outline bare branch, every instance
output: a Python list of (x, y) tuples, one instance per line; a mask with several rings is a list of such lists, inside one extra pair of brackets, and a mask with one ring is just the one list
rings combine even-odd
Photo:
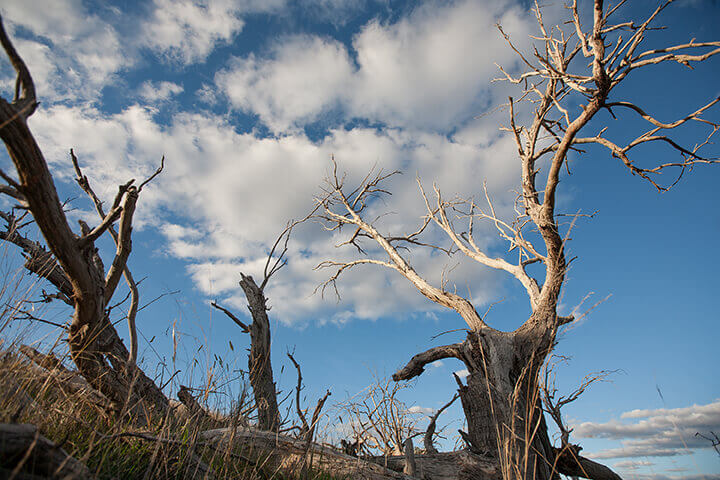
[(214, 301), (211, 302), (211, 306), (223, 312), (232, 320), (242, 329), (243, 333), (250, 333), (250, 327), (244, 323), (236, 316), (231, 312), (225, 308), (221, 306)]
[(437, 420), (442, 412), (448, 408), (459, 398), (459, 394), (456, 393), (451, 400), (439, 409), (430, 417), (430, 421), (424, 436), (424, 446), (427, 453), (438, 453), (437, 449), (434, 447), (433, 440), (437, 426)]
[(162, 172), (164, 168), (165, 157), (164, 154), (161, 158), (161, 162), (160, 165), (153, 174), (144, 181), (142, 182), (138, 188), (138, 193), (142, 192), (143, 187), (150, 183), (153, 180)]
[(457, 344), (435, 347), (413, 356), (406, 366), (396, 372), (392, 377), (394, 381), (409, 380), (423, 373), (424, 367), (428, 364), (441, 359), (454, 357), (463, 360), (463, 344), (457, 342)]
[(17, 74), (15, 94), (13, 101), (13, 106), (18, 114), (24, 119), (29, 118), (34, 112), (37, 106), (35, 87), (29, 71), (25, 63), (15, 49), (5, 31), (1, 15), (0, 18), (0, 42)]

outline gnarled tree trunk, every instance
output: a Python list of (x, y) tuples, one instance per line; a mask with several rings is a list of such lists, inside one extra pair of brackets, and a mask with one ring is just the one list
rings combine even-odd
[[(125, 268), (131, 249), (131, 223), (140, 188), (133, 186), (132, 181), (121, 187), (110, 210), (97, 227), (91, 230), (83, 223), (81, 236), (76, 235), (69, 226), (45, 159), (26, 123), (27, 118), (33, 113), (37, 105), (33, 81), (25, 64), (17, 53), (0, 22), (0, 41), (18, 75), (16, 97), (11, 103), (0, 97), (0, 135), (17, 170), (19, 181), (15, 181), (3, 173), (8, 185), (3, 185), (3, 192), (21, 200), (29, 209), (53, 256), (60, 268), (38, 267), (37, 262), (25, 262), (29, 269), (49, 280), (57, 287), (63, 300), (74, 308), (74, 312), (68, 335), (70, 354), (80, 373), (92, 386), (104, 394), (118, 412), (130, 408), (140, 414), (148, 410), (164, 413), (168, 404), (166, 398), (155, 384), (134, 366), (134, 360), (123, 344), (107, 315), (107, 308)], [(106, 275), (94, 242), (119, 219), (119, 236), (116, 254)], [(47, 256), (47, 252), (37, 245), (9, 230), (4, 236), (37, 257)]]

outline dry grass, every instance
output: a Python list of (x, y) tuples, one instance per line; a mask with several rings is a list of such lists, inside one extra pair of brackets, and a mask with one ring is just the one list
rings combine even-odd
[[(241, 399), (239, 408), (229, 402), (225, 405), (214, 405), (214, 411), (232, 413), (200, 418), (189, 415), (184, 406), (176, 402), (163, 418), (152, 418), (141, 424), (130, 418), (119, 420), (107, 410), (104, 397), (92, 389), (83, 378), (71, 370), (63, 340), (65, 333), (61, 328), (32, 327), (23, 311), (32, 308), (34, 316), (50, 318), (57, 314), (61, 324), (67, 316), (67, 312), (54, 312), (42, 304), (29, 304), (28, 299), (37, 297), (37, 284), (23, 275), (21, 269), (0, 252), (0, 381), (0, 424), (33, 424), (42, 435), (87, 466), (92, 476), (99, 479), (165, 479), (220, 478), (246, 479), (335, 478), (319, 472), (309, 471), (294, 474), (292, 469), (279, 470), (267, 461), (273, 452), (252, 451), (254, 447), (231, 442), (215, 443), (201, 439), (203, 430), (240, 424), (240, 417), (231, 412), (248, 413), (247, 403)], [(35, 466), (26, 459), (3, 456), (0, 441), (0, 477), (32, 478)], [(57, 367), (40, 366), (24, 353), (30, 343), (57, 360)], [(217, 368), (212, 374), (203, 390), (210, 391), (220, 382), (228, 388), (223, 398), (231, 398), (229, 382), (219, 381)]]
[[(183, 478), (283, 479), (299, 477), (286, 471), (273, 471), (266, 452), (253, 452), (252, 447), (230, 443), (216, 444), (202, 440), (201, 433), (211, 427), (207, 422), (177, 412), (151, 420), (150, 424), (140, 428), (130, 420), (120, 421), (106, 412), (102, 405), (93, 400), (97, 397), (81, 389), (69, 388), (65, 384), (70, 374), (58, 370), (48, 371), (32, 363), (15, 348), (5, 349), (0, 359), (0, 388), (4, 393), (0, 398), (0, 423), (27, 423), (37, 426), (40, 432), (72, 456), (86, 465), (97, 479), (172, 479)], [(11, 471), (17, 462), (4, 458), (5, 464), (0, 463), (0, 476)], [(333, 478), (317, 472), (304, 472), (303, 478)], [(32, 464), (24, 468), (25, 473), (33, 473)]]

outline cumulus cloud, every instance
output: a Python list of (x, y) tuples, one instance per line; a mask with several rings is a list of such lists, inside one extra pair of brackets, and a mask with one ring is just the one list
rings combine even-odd
[(372, 20), (353, 38), (351, 52), (340, 42), (314, 36), (292, 36), (277, 41), (263, 58), (252, 55), (232, 60), (226, 70), (217, 75), (216, 82), (229, 98), (233, 107), (257, 114), (272, 131), (281, 132), (304, 121), (314, 120), (329, 109), (342, 108), (346, 118), (364, 118), (396, 127), (448, 131), (487, 109), (493, 98), (487, 86), (498, 73), (496, 63), (511, 68), (516, 58), (494, 26), (498, 21), (523, 44), (529, 31), (526, 12), (506, 2), (479, 2), (467, 0), (449, 3), (427, 2), (410, 15), (390, 24)]
[(216, 45), (229, 42), (235, 35), (241, 31), (245, 23), (242, 17), (244, 14), (271, 11), (285, 4), (284, 0), (249, 0), (241, 2), (230, 0), (205, 0), (195, 1), (155, 0), (153, 12), (143, 26), (142, 35), (143, 41), (147, 47), (173, 60), (186, 64), (204, 61)]
[[(237, 284), (240, 273), (260, 275), (269, 247), (288, 220), (306, 216), (335, 155), (349, 185), (358, 183), (371, 168), (404, 171), (385, 185), (394, 195), (372, 204), (367, 211), (382, 232), (396, 234), (415, 231), (426, 211), (415, 180), (416, 174), (430, 192), (435, 183), (446, 197), (477, 195), (479, 181), (487, 179), (499, 215), (510, 212), (518, 171), (512, 139), (497, 134), (498, 114), (467, 120), (454, 135), (445, 130), (450, 123), (467, 115), (466, 107), (485, 95), (483, 86), (491, 76), (492, 57), (475, 58), (494, 51), (489, 25), (498, 18), (524, 32), (519, 10), (509, 7), (462, 1), (424, 4), (409, 16), (388, 24), (373, 21), (357, 32), (351, 47), (331, 38), (300, 34), (276, 39), (262, 56), (250, 55), (230, 61), (214, 79), (233, 107), (255, 114), (278, 135), (270, 137), (237, 129), (231, 116), (207, 112), (176, 112), (169, 120), (149, 106), (131, 105), (109, 114), (90, 102), (46, 104), (29, 121), (57, 178), (72, 185), (73, 173), (67, 153), (73, 146), (98, 195), (112, 199), (119, 183), (153, 174), (163, 154), (167, 159), (164, 173), (144, 189), (136, 215), (136, 228), (157, 228), (168, 241), (159, 252), (185, 260), (188, 273), (202, 293), (245, 311), (245, 300)], [(400, 312), (433, 316), (439, 307), (426, 300), (398, 273), (371, 266), (348, 271), (338, 284), (342, 299), (341, 312), (333, 300), (312, 292), (334, 272), (314, 269), (322, 260), (348, 261), (357, 257), (353, 248), (335, 248), (345, 239), (308, 222), (293, 233), (286, 268), (270, 284), (267, 291), (277, 317), (288, 324), (306, 318), (342, 323), (353, 318), (375, 319)], [(142, 29), (155, 31), (144, 40), (150, 49), (186, 62), (202, 61), (217, 44), (230, 41), (240, 30), (247, 15), (281, 7), (283, 2), (231, 2), (219, 0), (180, 3), (169, 9), (163, 0), (156, 0)], [(494, 273), (463, 259), (449, 258), (426, 248), (405, 253), (412, 266), (431, 283), (440, 284), (442, 275), (479, 305), (491, 300), (499, 284)], [(370, 126), (379, 118), (385, 125), (369, 127), (334, 121), (320, 138), (309, 138), (302, 128), (334, 108)], [(162, 101), (182, 92), (183, 86), (167, 81), (148, 81), (133, 88), (148, 103)], [(206, 83), (195, 94), (213, 105), (225, 100)], [(493, 247), (497, 234), (479, 227), (475, 239), (479, 245)], [(91, 16), (85, 30), (116, 32), (100, 20)], [(369, 256), (382, 259), (386, 254), (370, 242), (364, 246)], [(468, 95), (469, 103), (439, 100), (441, 90), (451, 97)], [(38, 58), (50, 57), (49, 46), (34, 42)], [(39, 31), (44, 20), (30, 16), (24, 23)], [(430, 228), (427, 241), (443, 242), (442, 232)], [(83, 12), (80, 1), (65, 0), (74, 12)], [(372, 77), (386, 65), (390, 71), (384, 80)], [(387, 40), (388, 52), (380, 51), (379, 39)], [(467, 49), (483, 39), (483, 49)], [(445, 75), (444, 69), (455, 68), (457, 75)], [(444, 71), (433, 71), (436, 60)], [(58, 33), (56, 42), (69, 41)]]
[[(415, 230), (425, 210), (412, 173), (419, 172), (451, 193), (470, 194), (477, 188), (476, 179), (486, 176), (509, 179), (514, 168), (494, 163), (500, 152), (512, 153), (513, 145), (500, 140), (488, 146), (467, 145), (441, 135), (361, 128), (331, 130), (325, 138), (314, 142), (301, 133), (274, 138), (260, 138), (251, 133), (238, 133), (223, 115), (178, 113), (167, 126), (156, 123), (154, 110), (135, 105), (110, 116), (90, 107), (57, 106), (38, 111), (31, 119), (31, 125), (58, 177), (70, 182), (73, 175), (67, 152), (72, 145), (101, 198), (111, 199), (120, 183), (151, 175), (163, 154), (167, 157), (164, 173), (145, 189), (136, 214), (138, 228), (153, 226), (160, 228), (169, 243), (161, 251), (188, 261), (188, 271), (201, 292), (211, 297), (219, 296), (244, 311), (245, 301), (237, 284), (240, 271), (257, 276), (261, 274), (268, 248), (290, 218), (301, 218), (313, 207), (313, 198), (330, 166), (329, 157), (334, 154), (347, 174), (348, 185), (362, 179), (374, 161), (378, 168), (409, 170), (410, 175), (398, 176), (389, 187), (397, 194), (373, 206), (372, 213), (396, 212), (379, 220), (378, 227), (389, 233)], [(277, 316), (286, 323), (310, 317), (339, 322), (352, 318), (377, 318), (397, 312), (423, 312), (437, 307), (422, 298), (402, 276), (379, 268), (361, 268), (349, 272), (339, 284), (345, 314), (337, 317), (335, 302), (312, 293), (332, 272), (313, 268), (324, 259), (348, 260), (357, 255), (353, 248), (335, 249), (342, 239), (323, 231), (315, 222), (300, 226), (290, 243), (289, 264), (269, 285), (268, 293)], [(422, 248), (407, 257), (430, 282), (439, 283), (443, 270), (451, 270), (447, 277), (461, 287), (472, 285), (471, 296), (479, 304), (488, 301), (496, 288), (493, 273)], [(368, 254), (383, 257), (378, 248), (368, 243)], [(496, 237), (479, 235), (477, 241), (487, 243)], [(464, 171), (466, 175), (450, 175), (445, 170)], [(437, 160), (446, 155), (451, 157), (447, 164)]]
[(313, 121), (321, 111), (332, 107), (346, 89), (351, 88), (350, 82), (352, 70), (347, 52), (342, 44), (334, 40), (305, 35), (288, 37), (274, 44), (268, 58), (259, 59), (252, 55), (245, 58), (236, 58), (231, 61), (229, 68), (216, 75), (216, 82), (225, 93), (234, 107), (257, 114), (264, 123), (274, 131), (286, 131), (299, 122)]
[(12, 0), (3, 4), (0, 9), (9, 27), (17, 48), (30, 68), (40, 96), (44, 102), (66, 100), (97, 100), (103, 87), (113, 80), (117, 72), (132, 64), (133, 60), (122, 47), (118, 33), (111, 25), (99, 16), (88, 12), (80, 0), (57, 0), (50, 9), (43, 0)]
[(167, 101), (173, 96), (177, 95), (183, 92), (183, 88), (181, 85), (167, 81), (155, 82), (147, 81), (140, 85), (139, 92), (138, 92), (141, 98), (149, 102)]
[(526, 39), (529, 31), (526, 12), (506, 2), (461, 1), (448, 4), (429, 1), (409, 15), (390, 25), (373, 20), (352, 40), (359, 67), (355, 84), (347, 100), (352, 113), (392, 124), (444, 130), (455, 127), (469, 116), (482, 113), (489, 100), (488, 84), (498, 73), (496, 63), (509, 66), (516, 60), (494, 25), (500, 23), (520, 39)]
[(720, 430), (720, 399), (708, 404), (671, 409), (635, 410), (623, 413), (621, 419), (636, 421), (631, 423), (614, 420), (604, 423), (585, 422), (575, 426), (575, 436), (587, 438), (602, 438), (620, 440), (622, 444), (621, 448), (603, 450), (588, 455), (589, 457), (601, 459), (628, 457), (655, 457), (683, 455), (700, 448), (710, 448), (710, 443), (694, 434)]

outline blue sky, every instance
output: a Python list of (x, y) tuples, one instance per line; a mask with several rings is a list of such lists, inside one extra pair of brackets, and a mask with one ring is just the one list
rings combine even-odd
[[(144, 191), (138, 209), (131, 266), (146, 301), (175, 290), (139, 314), (145, 365), (150, 372), (182, 370), (177, 381), (198, 381), (216, 356), (233, 366), (244, 367), (247, 340), (229, 320), (211, 311), (208, 300), (215, 299), (243, 314), (245, 302), (238, 285), (240, 271), (259, 276), (269, 246), (288, 220), (307, 213), (329, 167), (332, 153), (352, 180), (362, 178), (373, 165), (406, 173), (393, 180), (382, 228), (410, 232), (424, 211), (414, 178), (437, 183), (447, 196), (481, 194), (484, 179), (501, 213), (508, 215), (520, 173), (512, 140), (497, 130), (508, 114), (495, 108), (518, 92), (506, 83), (490, 83), (498, 74), (496, 63), (513, 70), (518, 62), (493, 25), (498, 22), (524, 48), (536, 26), (526, 4), (507, 1), (288, 0), (109, 2), (55, 0), (51, 9), (44, 2), (8, 0), (0, 10), (34, 76), (42, 105), (29, 122), (52, 168), (63, 198), (74, 198), (71, 218), (91, 218), (90, 207), (73, 186), (68, 150), (73, 147), (99, 195), (110, 199), (119, 183), (151, 174), (165, 154), (166, 171)], [(561, 306), (567, 314), (590, 292), (586, 307), (610, 295), (588, 318), (561, 337), (557, 352), (573, 359), (557, 373), (560, 390), (570, 391), (586, 373), (603, 369), (622, 369), (609, 383), (597, 384), (566, 410), (586, 454), (594, 454), (629, 478), (719, 477), (720, 459), (693, 436), (696, 430), (720, 430), (720, 385), (718, 381), (717, 242), (720, 226), (716, 193), (720, 169), (699, 166), (669, 193), (659, 194), (602, 151), (591, 150), (570, 162), (572, 175), (561, 178), (559, 204), (566, 211), (598, 214), (578, 221), (569, 248), (575, 256)], [(295, 381), (284, 354), (292, 348), (303, 366), (309, 404), (329, 387), (336, 402), (365, 388), (375, 372), (387, 376), (419, 350), (462, 339), (462, 331), (431, 337), (464, 326), (461, 319), (427, 302), (398, 276), (373, 268), (353, 271), (339, 282), (341, 300), (311, 294), (330, 273), (312, 270), (321, 260), (351, 256), (314, 222), (299, 227), (290, 242), (289, 263), (269, 284), (276, 375), (281, 389), (291, 388)], [(691, 112), (719, 94), (720, 60), (712, 60), (692, 71), (675, 64), (629, 78), (617, 98), (635, 100), (655, 116), (667, 121)], [(419, 271), (436, 284), (444, 267), (460, 291), (470, 293), (480, 312), (496, 301), (488, 320), (496, 328), (511, 329), (525, 321), (530, 307), (522, 289), (501, 274), (419, 249), (408, 257)], [(720, 4), (698, 0), (674, 4), (658, 20), (669, 29), (649, 34), (647, 47), (717, 39)], [(463, 366), (448, 360), (429, 369), (406, 394), (407, 403), (437, 409), (453, 395), (452, 373)], [(638, 118), (601, 116), (590, 128), (605, 124), (620, 137), (638, 126)], [(623, 8), (618, 17), (640, 20), (655, 6), (643, 0)], [(549, 2), (544, 11), (549, 23), (561, 20), (563, 2)], [(0, 72), (0, 84), (7, 95), (14, 81), (6, 61)], [(443, 415), (453, 431), (461, 427), (458, 405)], [(483, 240), (490, 251), (502, 252), (502, 246), (488, 229)], [(649, 162), (669, 152), (649, 150), (643, 152)], [(173, 367), (173, 330), (179, 346)], [(51, 310), (48, 314), (63, 319), (67, 312)], [(717, 106), (706, 117), (718, 120)]]

